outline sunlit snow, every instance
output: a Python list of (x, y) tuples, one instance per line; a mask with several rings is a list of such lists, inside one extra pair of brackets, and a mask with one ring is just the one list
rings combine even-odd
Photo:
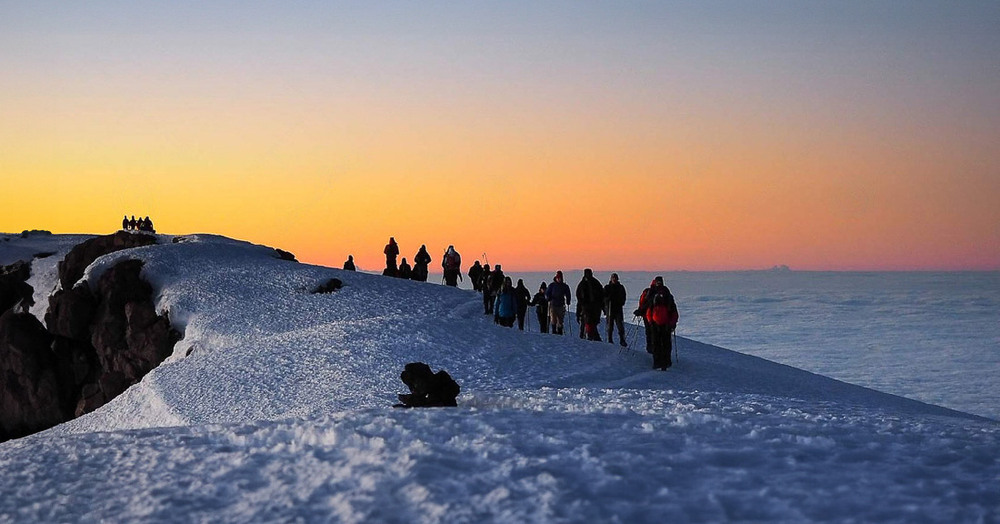
[[(644, 350), (497, 327), (482, 311), (480, 298), (471, 291), (282, 261), (269, 248), (209, 235), (161, 238), (161, 244), (105, 255), (87, 270), (88, 282), (122, 258), (144, 259), (144, 275), (156, 288), (156, 304), (184, 334), (172, 357), (120, 397), (95, 412), (45, 432), (0, 445), (0, 521), (45, 522), (89, 520), (465, 522), (584, 521), (606, 522), (854, 520), (912, 522), (994, 521), (1000, 517), (1000, 423), (871, 390), (682, 338), (678, 364), (666, 372), (654, 371)], [(462, 387), (458, 408), (392, 409), (396, 394), (406, 392), (398, 374), (412, 360), (447, 370)], [(332, 276), (344, 281), (341, 291), (321, 295), (309, 293)], [(49, 276), (61, 255), (33, 261), (33, 273)], [(55, 278), (39, 276), (36, 301), (55, 285)]]

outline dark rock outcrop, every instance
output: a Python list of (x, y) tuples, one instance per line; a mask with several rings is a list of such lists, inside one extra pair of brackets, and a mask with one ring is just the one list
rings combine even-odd
[(7, 311), (0, 316), (0, 385), (0, 440), (21, 437), (53, 426), (67, 419), (67, 405), (60, 395), (55, 356), (50, 348), (51, 336), (32, 314)]
[(458, 405), (456, 399), (460, 391), (460, 387), (444, 369), (434, 373), (427, 364), (421, 362), (407, 363), (400, 377), (410, 390), (411, 394), (399, 394), (398, 397), (401, 403), (393, 407), (453, 407)]
[(106, 270), (92, 290), (88, 282), (71, 288), (82, 276), (86, 267), (101, 255), (122, 249), (155, 243), (155, 236), (119, 232), (113, 235), (92, 239), (75, 247), (59, 265), (59, 277), (64, 287), (50, 297), (44, 326), (32, 315), (11, 310), (12, 306), (31, 297), (33, 290), (25, 282), (30, 274), (30, 266), (25, 265), (3, 270), (0, 282), (0, 333), (0, 441), (40, 431), (100, 407), (135, 383), (169, 356), (181, 335), (171, 327), (167, 315), (157, 315), (153, 303), (153, 289), (141, 279), (142, 261), (125, 260)]
[(25, 282), (30, 276), (30, 263), (23, 261), (18, 261), (13, 264), (0, 268), (0, 314), (11, 309), (19, 303), (29, 307), (33, 304), (33, 288)]
[(166, 315), (157, 315), (153, 307), (151, 286), (140, 278), (142, 261), (126, 260), (105, 271), (98, 281), (96, 293), (91, 293), (85, 284), (69, 290), (60, 290), (51, 297), (46, 323), (55, 340), (53, 346), (60, 358), (63, 380), (72, 382), (78, 399), (73, 413), (78, 416), (101, 406), (134, 384), (171, 354), (174, 344), (182, 337), (170, 325)]
[(88, 240), (74, 247), (58, 265), (59, 279), (63, 289), (70, 289), (83, 275), (88, 266), (101, 256), (120, 250), (151, 245), (156, 243), (156, 237), (152, 235), (119, 231), (114, 234), (96, 237)]

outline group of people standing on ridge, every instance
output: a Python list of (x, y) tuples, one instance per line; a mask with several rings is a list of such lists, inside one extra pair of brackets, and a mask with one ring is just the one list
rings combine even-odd
[[(396, 259), (400, 252), (399, 247), (393, 236), (389, 240), (384, 249), (386, 260), (386, 266), (383, 271), (383, 275), (418, 281), (426, 282), (428, 277), (428, 267), (432, 259), (427, 250), (426, 245), (422, 245), (414, 257), (412, 267), (404, 256), (397, 266)], [(457, 281), (461, 276), (461, 255), (455, 250), (453, 246), (449, 246), (442, 257), (442, 266), (446, 285), (457, 287)], [(345, 270), (355, 271), (356, 267), (353, 259), (353, 255), (349, 255), (343, 266)]]
[(122, 230), (127, 231), (137, 231), (155, 233), (152, 222), (148, 216), (143, 219), (136, 219), (135, 215), (132, 215), (131, 219), (126, 215), (125, 215), (122, 222)]
[[(512, 328), (515, 322), (523, 332), (528, 308), (534, 306), (541, 332), (564, 335), (566, 311), (574, 295), (558, 270), (549, 284), (542, 282), (537, 293), (532, 295), (520, 278), (514, 286), (511, 278), (505, 275), (501, 265), (480, 264), (477, 259), (467, 272), (474, 290), (482, 294), (484, 314), (493, 315), (495, 324)], [(606, 286), (600, 283), (588, 267), (575, 289), (576, 305), (575, 312), (580, 338), (601, 342), (600, 327), (601, 317), (605, 316), (607, 342), (612, 343), (616, 327), (620, 346), (627, 346), (624, 322), (624, 307), (627, 301), (627, 293), (616, 272), (612, 273)], [(671, 367), (672, 337), (680, 316), (673, 296), (659, 275), (641, 294), (634, 315), (642, 319), (646, 341), (646, 351), (653, 355), (653, 368), (664, 370)], [(399, 251), (395, 238), (391, 237), (384, 250), (386, 265), (383, 275), (422, 281), (426, 281), (431, 258), (423, 244), (414, 258), (414, 267), (410, 266), (404, 257), (398, 267), (396, 261)], [(461, 255), (450, 245), (442, 257), (445, 285), (456, 287), (461, 276)], [(344, 264), (344, 270), (356, 270), (352, 254)]]
[[(528, 307), (534, 305), (541, 333), (564, 334), (566, 310), (572, 303), (573, 295), (561, 271), (557, 271), (551, 283), (542, 282), (537, 293), (532, 296), (520, 278), (514, 286), (510, 277), (505, 275), (499, 263), (491, 270), (489, 264), (481, 265), (477, 259), (468, 273), (474, 289), (483, 295), (484, 314), (493, 314), (495, 323), (511, 328), (516, 320), (520, 330), (524, 330), (524, 321)], [(579, 326), (579, 337), (601, 342), (600, 325), (602, 314), (606, 316), (606, 334), (608, 343), (613, 343), (613, 332), (617, 329), (620, 346), (627, 346), (624, 323), (624, 307), (627, 301), (627, 292), (616, 273), (612, 273), (608, 283), (604, 286), (594, 277), (592, 269), (587, 268), (575, 291), (576, 305), (575, 315)], [(646, 336), (646, 350), (653, 355), (655, 369), (671, 368), (672, 334), (676, 327), (679, 317), (675, 300), (661, 277), (656, 277), (648, 288), (643, 291), (634, 315), (642, 319)]]

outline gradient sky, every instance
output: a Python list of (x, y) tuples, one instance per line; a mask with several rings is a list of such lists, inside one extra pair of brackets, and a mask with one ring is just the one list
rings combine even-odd
[(382, 247), (392, 234), (408, 259), (425, 242), (438, 264), (444, 247), (453, 243), (469, 262), (483, 253), (514, 271), (562, 268), (706, 270), (764, 268), (783, 263), (795, 269), (1000, 269), (1000, 3), (994, 1), (570, 2), (53, 2), (0, 0), (0, 231), (111, 232), (125, 214), (151, 215), (161, 233), (212, 232), (290, 250), (302, 261), (339, 266), (350, 252), (366, 270), (383, 266)]

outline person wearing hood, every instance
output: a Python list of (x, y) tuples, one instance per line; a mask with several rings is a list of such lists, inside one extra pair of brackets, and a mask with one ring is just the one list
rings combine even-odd
[(562, 335), (564, 331), (564, 322), (566, 311), (566, 307), (571, 304), (571, 292), (569, 286), (563, 282), (563, 275), (561, 271), (557, 271), (552, 282), (548, 285), (545, 296), (548, 301), (548, 308), (552, 333)]
[(517, 314), (518, 304), (517, 296), (512, 284), (510, 277), (505, 277), (496, 298), (494, 306), (494, 321), (504, 327), (512, 327)]
[(461, 277), (461, 255), (450, 244), (443, 257), (442, 266), (444, 273), (445, 284), (452, 287), (457, 287), (458, 281)]
[(397, 277), (408, 280), (412, 278), (412, 268), (408, 263), (405, 257), (404, 257), (401, 262), (398, 269)]
[(349, 255), (348, 260), (344, 262), (343, 269), (345, 270), (352, 271), (356, 271), (355, 263), (354, 262), (353, 255)]
[(396, 258), (400, 252), (398, 245), (393, 237), (390, 237), (389, 241), (383, 250), (386, 257), (386, 267), (382, 275), (395, 276), (397, 269), (397, 265)]
[(634, 315), (641, 318), (644, 327), (645, 339), (645, 348), (648, 353), (652, 354), (653, 352), (651, 328), (646, 316), (649, 305), (648, 300), (653, 289), (657, 283), (655, 277), (651, 282), (650, 287), (646, 288), (641, 294), (639, 300), (638, 308), (634, 311)]
[(482, 290), (481, 280), (483, 268), (477, 259), (469, 269), (467, 274), (470, 278), (471, 283), (474, 291), (479, 292)]
[(667, 287), (663, 283), (662, 277), (658, 276), (654, 279), (654, 283), (647, 298), (646, 318), (649, 324), (652, 337), (653, 368), (664, 370), (672, 366), (671, 355), (672, 348), (671, 339), (671, 333), (675, 330), (679, 316), (674, 298)]
[(541, 333), (548, 333), (549, 329), (548, 306), (548, 301), (545, 295), (547, 286), (545, 282), (542, 282), (538, 291), (534, 296), (529, 304), (536, 307), (536, 314)]
[(603, 287), (593, 275), (593, 271), (589, 268), (584, 269), (584, 275), (576, 289), (577, 302), (581, 327), (581, 339), (584, 335), (590, 341), (601, 341), (599, 334), (599, 321), (604, 304)]
[(414, 258), (414, 264), (411, 278), (417, 281), (426, 282), (428, 275), (428, 265), (432, 260), (426, 249), (426, 245), (422, 245)]
[(530, 304), (532, 297), (529, 290), (524, 286), (523, 279), (519, 279), (517, 285), (514, 289), (515, 295), (517, 299), (517, 321), (519, 330), (524, 331), (525, 317), (528, 306)]

